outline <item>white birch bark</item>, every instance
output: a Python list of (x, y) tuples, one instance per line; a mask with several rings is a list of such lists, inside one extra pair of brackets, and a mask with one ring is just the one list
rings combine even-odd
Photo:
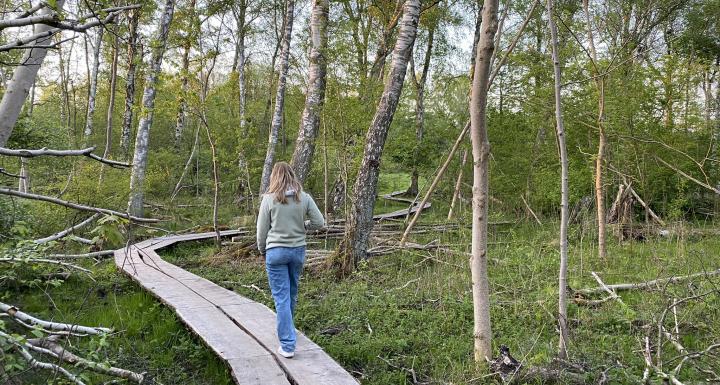
[(245, 114), (246, 104), (246, 89), (245, 66), (246, 57), (245, 50), (245, 46), (246, 28), (247, 0), (239, 0), (238, 9), (235, 13), (238, 32), (237, 53), (237, 60), (235, 64), (238, 75), (239, 105), (239, 122), (241, 134), (243, 137), (247, 135), (246, 128)]
[(30, 193), (30, 178), (29, 174), (27, 158), (21, 156), (21, 168), (19, 173), (20, 179), (19, 177), (18, 191), (22, 193)]
[(315, 147), (315, 143), (320, 123), (320, 116), (324, 103), (325, 95), (327, 60), (325, 55), (327, 46), (327, 28), (329, 9), (329, 0), (314, 0), (310, 25), (311, 34), (310, 65), (308, 73), (308, 89), (301, 121), (301, 125), (291, 163), (299, 180), (303, 183), (311, 168)]
[(169, 29), (173, 16), (175, 0), (166, 0), (162, 15), (158, 22), (158, 30), (153, 42), (151, 64), (146, 77), (143, 97), (142, 108), (138, 125), (130, 184), (130, 194), (128, 204), (128, 213), (142, 217), (144, 192), (143, 188), (148, 158), (148, 152), (149, 132), (153, 118), (157, 83), (161, 70), (162, 62), (166, 46)]
[(555, 108), (557, 139), (560, 153), (561, 169), (561, 210), (560, 233), (560, 257), (559, 280), (559, 303), (558, 318), (560, 334), (559, 345), (559, 356), (563, 359), (567, 357), (568, 332), (567, 327), (567, 286), (568, 240), (567, 234), (568, 228), (568, 161), (562, 112), (561, 87), (561, 69), (559, 60), (557, 31), (554, 19), (554, 11), (553, 0), (547, 0), (547, 6), (549, 25), (551, 36), (552, 56), (554, 71)]
[[(39, 69), (43, 62), (47, 53), (47, 48), (39, 48), (35, 49), (26, 49), (21, 61), (23, 65), (17, 66), (14, 71), (12, 79), (8, 82), (3, 94), (2, 101), (0, 101), (0, 147), (5, 147), (10, 136), (29, 93), (30, 89), (34, 83)], [(39, 39), (28, 45), (40, 45), (44, 46), (51, 45), (53, 37), (48, 35), (48, 37)], [(52, 27), (43, 24), (39, 24), (34, 27), (34, 33), (37, 34), (50, 31)], [(38, 12), (38, 15), (48, 15), (54, 12), (50, 7), (45, 7)], [(56, 5), (57, 9), (62, 9), (65, 0), (57, 0)]]
[(84, 132), (84, 139), (86, 143), (93, 131), (94, 119), (94, 115), (96, 100), (98, 71), (99, 73), (100, 54), (104, 29), (102, 26), (96, 30), (96, 39), (93, 54), (93, 65), (91, 69), (89, 90), (86, 115), (86, 122)]
[[(184, 131), (187, 124), (187, 97), (189, 86), (189, 56), (194, 34), (192, 25), (193, 21), (191, 21), (186, 31), (185, 30), (186, 35), (183, 42), (182, 67), (180, 71), (181, 79), (181, 92), (179, 96), (179, 101), (174, 137), (175, 148), (178, 148)], [(196, 0), (190, 0), (187, 6), (191, 15), (195, 15), (195, 10)]]
[(471, 92), (470, 109), (472, 153), (473, 157), (472, 242), (472, 256), (470, 261), (472, 284), (474, 323), (473, 335), (474, 341), (474, 357), (476, 362), (484, 362), (492, 358), (492, 341), (489, 295), (489, 282), (487, 266), (488, 218), (489, 190), (489, 174), (490, 146), (487, 134), (487, 118), (486, 114), (489, 79), (495, 45), (494, 39), (498, 26), (498, 0), (485, 0), (482, 12), (481, 32), (476, 51)]
[(284, 103), (287, 75), (289, 67), (289, 55), (293, 24), (295, 0), (288, 0), (287, 5), (285, 19), (285, 27), (281, 45), (280, 60), (280, 66), (274, 111), (270, 130), (266, 155), (264, 163), (260, 189), (260, 194), (265, 192), (269, 184), (270, 176), (275, 159), (275, 155), (278, 138), (278, 133), (283, 120)]
[(137, 30), (139, 19), (139, 10), (132, 10), (129, 16), (129, 29), (127, 47), (127, 69), (125, 93), (125, 107), (123, 115), (123, 121), (120, 146), (125, 159), (128, 158), (130, 142), (131, 129), (133, 117), (133, 108), (135, 101), (135, 88), (137, 64), (136, 60), (137, 40)]
[(346, 274), (352, 271), (359, 260), (366, 257), (369, 238), (373, 225), (373, 210), (377, 193), (377, 184), (380, 172), (380, 162), (389, 127), (392, 122), (398, 103), (404, 83), (408, 64), (416, 36), (420, 10), (420, 0), (406, 0), (403, 7), (403, 14), (397, 39), (393, 52), (390, 72), (385, 84), (383, 93), (380, 100), (374, 117), (366, 135), (364, 154), (354, 186), (351, 209), (348, 214), (346, 233), (340, 248), (344, 255), (341, 260), (335, 261), (340, 263), (339, 269), (341, 273)]

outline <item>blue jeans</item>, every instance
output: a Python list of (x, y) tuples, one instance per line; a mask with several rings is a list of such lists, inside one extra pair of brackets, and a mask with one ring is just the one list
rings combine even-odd
[(277, 315), (277, 332), (280, 343), (285, 352), (294, 352), (296, 343), (296, 333), (293, 320), (297, 298), (299, 278), (305, 261), (305, 246), (298, 247), (274, 247), (266, 250), (266, 269)]

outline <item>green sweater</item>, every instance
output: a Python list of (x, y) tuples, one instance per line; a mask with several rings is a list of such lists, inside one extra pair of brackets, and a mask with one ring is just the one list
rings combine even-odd
[[(261, 254), (265, 254), (266, 249), (277, 247), (296, 247), (306, 245), (306, 229), (314, 230), (324, 227), (325, 223), (323, 216), (311, 196), (303, 191), (300, 195), (300, 202), (296, 202), (295, 197), (288, 196), (288, 204), (282, 204), (274, 199), (274, 194), (264, 194), (260, 206), (257, 224), (257, 246)], [(294, 195), (294, 192), (289, 192), (285, 195)]]

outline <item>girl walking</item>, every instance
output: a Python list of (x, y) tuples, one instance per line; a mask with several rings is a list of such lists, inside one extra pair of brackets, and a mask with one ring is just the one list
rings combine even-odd
[(310, 195), (302, 190), (302, 187), (290, 165), (285, 162), (278, 162), (273, 167), (267, 192), (263, 195), (257, 222), (257, 245), (261, 254), (265, 256), (267, 273), (277, 316), (277, 331), (279, 342), (278, 353), (285, 358), (293, 358), (296, 342), (296, 334), (293, 320), (298, 292), (299, 278), (305, 261), (306, 229), (318, 229), (324, 227), (325, 221), (320, 211)]

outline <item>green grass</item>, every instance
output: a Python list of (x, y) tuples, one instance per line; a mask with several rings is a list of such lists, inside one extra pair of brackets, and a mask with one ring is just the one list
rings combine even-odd
[[(455, 255), (433, 255), (437, 260), (413, 253), (396, 253), (367, 261), (348, 279), (339, 282), (327, 272), (307, 271), (303, 278), (298, 308), (297, 326), (352, 372), (362, 375), (364, 384), (411, 384), (413, 371), (418, 381), (430, 383), (483, 383), (483, 372), (472, 362), (472, 302), (469, 270), (466, 257)], [(557, 307), (557, 241), (554, 226), (494, 226), (490, 249), (491, 311), (495, 346), (508, 345), (516, 358), (527, 360), (527, 365), (547, 365), (556, 354), (555, 314)], [(696, 281), (694, 285), (669, 285), (664, 292), (621, 292), (626, 306), (610, 301), (594, 309), (570, 304), (571, 359), (589, 370), (588, 380), (593, 380), (606, 368), (620, 362), (623, 366), (609, 369), (608, 374), (614, 383), (638, 382), (643, 374), (644, 360), (638, 351), (645, 335), (655, 336), (657, 328), (651, 326), (672, 298), (682, 298), (697, 292), (717, 290), (712, 283)], [(589, 272), (595, 271), (608, 283), (634, 282), (719, 268), (720, 264), (720, 239), (709, 237), (655, 239), (645, 242), (610, 243), (607, 262), (597, 261), (593, 248), (595, 240), (586, 234), (583, 239), (576, 229), (571, 239), (570, 286), (576, 288), (597, 286)], [(262, 262), (257, 259), (233, 259), (231, 250), (225, 250), (217, 257), (207, 244), (198, 243), (168, 251), (165, 256), (174, 262), (257, 301), (272, 306)], [(716, 292), (699, 300), (691, 301), (681, 306), (678, 313), (683, 345), (692, 351), (703, 349), (720, 336), (720, 298)], [(469, 231), (436, 234), (421, 241), (437, 238), (460, 249), (468, 249)], [(690, 365), (679, 374), (685, 380), (702, 380), (705, 376)], [(663, 350), (664, 361), (678, 355), (668, 343)]]
[[(74, 353), (119, 367), (139, 372), (147, 372), (149, 378), (163, 384), (189, 385), (232, 384), (228, 370), (222, 362), (179, 322), (174, 313), (118, 272), (112, 261), (107, 261), (94, 269), (95, 283), (83, 276), (73, 276), (58, 287), (48, 286), (37, 288), (18, 286), (3, 287), (0, 295), (3, 301), (17, 306), (22, 310), (43, 319), (93, 326), (112, 327), (115, 332), (105, 340), (98, 338), (73, 338), (65, 343)], [(20, 374), (20, 379), (33, 384), (65, 384), (61, 378), (53, 379), (51, 372), (37, 371)], [(85, 373), (87, 383), (96, 384), (105, 383), (109, 378)]]
[[(413, 373), (419, 383), (440, 384), (478, 384), (487, 382), (486, 372), (472, 361), (472, 304), (470, 275), (467, 257), (455, 254), (423, 254), (400, 252), (364, 261), (350, 278), (338, 281), (330, 272), (308, 269), (303, 276), (298, 307), (297, 326), (367, 385), (413, 384)], [(95, 268), (97, 283), (76, 275), (59, 287), (45, 287), (54, 305), (42, 291), (21, 286), (3, 288), (3, 301), (10, 301), (39, 316), (66, 321), (114, 327), (118, 332), (99, 350), (102, 358), (120, 367), (147, 372), (164, 384), (228, 384), (232, 382), (224, 365), (177, 321), (174, 314), (114, 270), (110, 261)], [(588, 369), (587, 381), (594, 381), (605, 368), (613, 383), (638, 383), (645, 364), (639, 350), (646, 334), (656, 341), (656, 320), (672, 299), (714, 291), (700, 299), (688, 301), (679, 307), (678, 316), (682, 344), (691, 351), (702, 350), (720, 337), (720, 298), (717, 293), (720, 277), (714, 283), (703, 280), (668, 286), (661, 292), (620, 292), (626, 307), (611, 300), (594, 309), (570, 303), (570, 359)], [(558, 245), (556, 224), (491, 226), (490, 248), (491, 310), (494, 346), (507, 345), (516, 358), (525, 360), (527, 365), (549, 365), (556, 353), (555, 313), (557, 308)], [(611, 236), (607, 261), (597, 261), (592, 230), (571, 229), (569, 283), (572, 289), (597, 286), (589, 272), (596, 271), (606, 283), (635, 282), (720, 268), (720, 238), (693, 234), (702, 226), (674, 225), (672, 237), (619, 243)], [(273, 307), (263, 264), (258, 257), (237, 257), (232, 245), (217, 253), (210, 242), (183, 243), (162, 253), (166, 259), (252, 299)], [(420, 236), (413, 240), (424, 243), (436, 238), (458, 250), (469, 251), (469, 228)], [(707, 377), (696, 368), (720, 368), (708, 357), (687, 365), (678, 376), (687, 383), (700, 382)], [(665, 344), (661, 355), (670, 368), (678, 362), (670, 360), (678, 355), (670, 344)], [(98, 342), (73, 342), (78, 351), (91, 354)], [(428, 212), (428, 219), (442, 216), (442, 211), (436, 208)], [(671, 316), (666, 318), (666, 328), (675, 326)]]

